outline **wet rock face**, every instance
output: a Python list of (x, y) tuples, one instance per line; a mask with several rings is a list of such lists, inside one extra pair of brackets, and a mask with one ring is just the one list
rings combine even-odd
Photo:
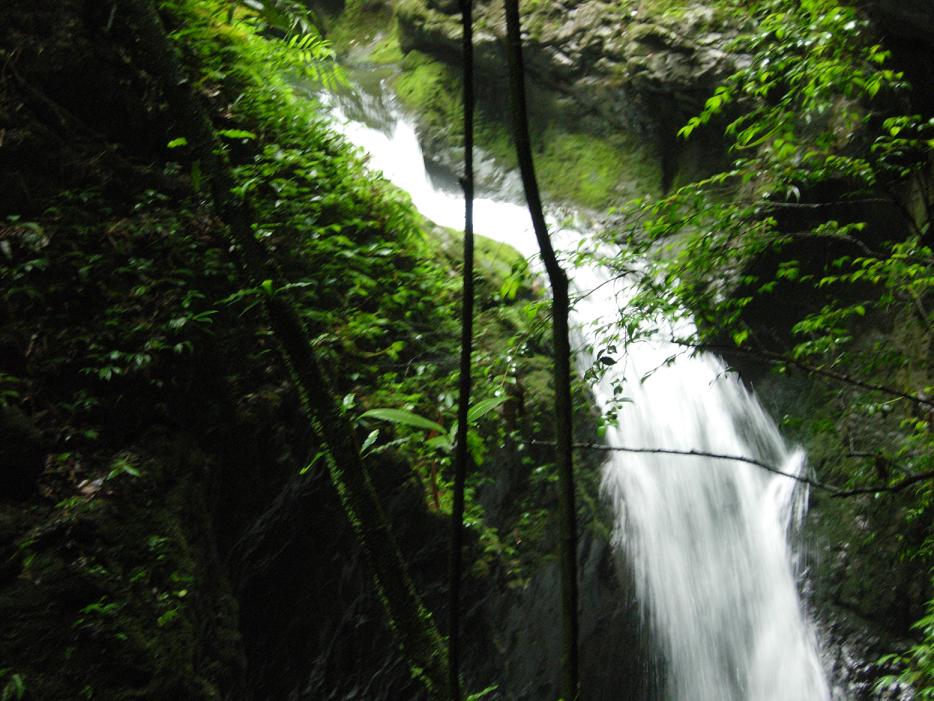
[[(386, 621), (360, 550), (330, 488), (320, 480), (294, 480), (259, 526), (244, 539), (233, 559), (241, 562), (238, 597), (252, 687), (257, 699), (308, 699), (388, 701), (425, 698), (424, 690), (412, 677)], [(463, 668), (466, 685), (472, 692), (496, 684), (494, 698), (506, 701), (537, 701), (555, 696), (560, 684), (561, 628), (559, 565), (554, 558), (541, 557), (533, 567), (527, 584), (505, 587), (500, 577), (467, 576), (464, 593)], [(625, 698), (640, 701), (653, 698), (637, 609), (604, 531), (586, 524), (578, 548), (581, 601), (580, 635), (582, 698), (603, 701)], [(447, 523), (438, 515), (426, 513), (420, 493), (405, 464), (386, 461), (372, 473), (420, 593), (442, 627), (446, 619)]]
[(832, 693), (834, 701), (912, 701), (913, 691), (904, 685), (896, 682), (884, 688), (877, 688), (878, 679), (885, 674), (891, 674), (893, 670), (882, 668), (873, 661), (889, 651), (883, 636), (873, 633), (871, 625), (848, 612), (825, 609), (820, 623), (821, 633), (822, 664), (833, 682)]
[[(896, 534), (903, 527), (898, 514), (869, 500), (847, 503), (826, 499), (816, 499), (810, 510), (806, 530), (811, 541), (805, 594), (814, 612), (820, 639), (824, 666), (835, 687), (835, 699), (900, 701), (912, 698), (910, 690), (895, 684), (885, 689), (875, 688), (880, 678), (896, 671), (876, 662), (884, 655), (907, 646), (901, 635), (921, 613), (924, 579), (917, 577), (911, 564), (899, 559)], [(870, 534), (879, 534), (878, 539), (869, 539)]]
[[(585, 0), (581, 2), (541, 3), (527, 10), (523, 21), (526, 35), (525, 56), (531, 77), (542, 85), (573, 97), (581, 106), (606, 123), (607, 128), (623, 128), (648, 133), (684, 120), (698, 110), (715, 85), (734, 68), (734, 58), (722, 49), (732, 32), (721, 27), (712, 9), (699, 5), (654, 17), (604, 0)], [(402, 0), (397, 9), (402, 50), (418, 49), (444, 60), (457, 60), (460, 38), (459, 18), (452, 4), (436, 0)], [(477, 8), (477, 47), (479, 71), (484, 80), (503, 80), (505, 23), (498, 3), (485, 3)]]
[[(625, 585), (626, 577), (619, 569), (617, 558), (606, 539), (592, 531), (586, 531), (579, 542), (578, 551), (580, 586), (580, 661), (581, 697), (593, 701), (614, 701), (621, 698), (643, 701), (654, 698), (651, 687), (653, 677), (637, 604)], [(495, 655), (475, 655), (468, 662), (484, 678), (488, 678), (499, 685), (497, 698), (519, 701), (536, 701), (553, 697), (556, 689), (560, 688), (561, 628), (560, 596), (561, 586), (558, 562), (550, 561), (541, 564), (525, 588), (495, 592), (484, 599), (478, 611), (478, 618), (485, 622)], [(473, 652), (489, 653), (490, 647), (482, 651), (475, 646)]]

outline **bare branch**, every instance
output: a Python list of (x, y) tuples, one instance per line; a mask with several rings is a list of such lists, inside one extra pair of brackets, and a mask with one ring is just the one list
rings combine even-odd
[(880, 252), (874, 250), (864, 242), (852, 236), (846, 234), (830, 232), (796, 231), (798, 232), (782, 232), (778, 235), (801, 239), (825, 239), (835, 240), (854, 245), (862, 251), (868, 256), (875, 257), (882, 255)]
[(912, 485), (929, 480), (934, 480), (934, 471), (929, 471), (923, 473), (911, 474), (889, 485), (880, 485), (856, 488), (845, 490), (840, 490), (833, 494), (834, 497), (846, 497), (887, 492), (892, 493), (900, 492)]
[[(828, 493), (835, 498), (842, 498), (869, 494), (888, 493), (897, 493), (914, 484), (929, 480), (934, 480), (934, 471), (910, 474), (893, 483), (885, 485), (876, 485), (846, 489), (807, 477), (788, 473), (779, 468), (754, 458), (699, 450), (686, 450), (655, 448), (641, 448), (577, 442), (573, 444), (573, 448), (611, 452), (621, 452), (643, 454), (657, 454), (707, 458), (740, 462), (755, 466), (774, 474), (788, 478)], [(554, 442), (540, 441), (532, 441), (534, 445), (551, 446)]]
[(929, 407), (934, 407), (934, 400), (901, 391), (892, 387), (863, 381), (848, 375), (824, 368), (813, 366), (782, 354), (762, 349), (745, 348), (720, 344), (694, 344), (681, 340), (673, 339), (672, 342), (678, 345), (704, 350), (708, 350), (720, 352), (732, 352), (765, 359), (774, 364), (785, 363), (791, 365), (809, 373), (826, 377), (844, 383), (870, 390), (877, 391)]
[(863, 198), (843, 199), (831, 202), (806, 203), (792, 202), (782, 202), (766, 200), (761, 202), (757, 201), (756, 202), (750, 201), (749, 204), (758, 204), (765, 208), (786, 209), (806, 209), (810, 210), (823, 208), (857, 204), (875, 204), (879, 203), (892, 204), (891, 198), (885, 198), (875, 197), (873, 198)]
[(575, 448), (613, 452), (621, 452), (645, 454), (658, 454), (708, 458), (741, 462), (753, 465), (774, 474), (786, 477), (813, 487), (836, 494), (843, 490), (807, 477), (787, 473), (779, 468), (754, 458), (727, 454), (723, 454), (700, 450), (687, 450), (652, 448), (638, 448), (589, 443), (573, 443)]

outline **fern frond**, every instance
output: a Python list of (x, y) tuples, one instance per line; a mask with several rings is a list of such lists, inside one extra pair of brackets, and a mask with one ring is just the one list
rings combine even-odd
[(297, 0), (233, 0), (233, 2), (247, 8), (263, 21), (268, 28), (277, 30), (288, 36), (316, 31), (316, 27), (320, 26), (320, 21), (312, 9)]
[[(327, 90), (333, 90), (347, 82), (335, 60), (335, 54), (330, 44), (319, 32), (320, 23), (314, 11), (298, 0), (230, 0), (230, 8), (238, 6), (249, 12), (246, 21), (258, 24), (261, 31), (278, 36), (279, 40), (271, 42), (270, 59), (276, 68), (295, 71), (319, 83)], [(227, 19), (232, 22), (233, 14), (232, 9)]]

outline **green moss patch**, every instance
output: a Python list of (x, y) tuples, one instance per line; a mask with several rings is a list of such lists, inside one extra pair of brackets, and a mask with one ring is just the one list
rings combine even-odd
[(646, 191), (659, 191), (661, 176), (660, 170), (647, 152), (629, 139), (602, 137), (586, 133), (564, 131), (557, 127), (550, 127), (539, 139), (536, 166), (541, 186), (545, 192), (560, 200), (579, 204), (593, 209), (604, 209)]
[(389, 32), (375, 43), (365, 58), (372, 63), (382, 65), (389, 65), (399, 63), (404, 58), (399, 44), (397, 32), (393, 30)]
[(403, 105), (416, 114), (424, 137), (430, 142), (456, 144), (461, 139), (463, 114), (460, 99), (461, 95), (459, 78), (453, 68), (434, 60), (425, 54), (413, 50), (407, 54), (401, 64), (402, 72), (392, 84)]
[[(605, 209), (647, 192), (658, 192), (661, 185), (661, 170), (654, 155), (626, 135), (603, 136), (581, 131), (572, 131), (549, 115), (537, 115), (532, 125), (532, 137), (537, 177), (546, 198), (591, 209)], [(404, 105), (416, 114), (423, 139), (429, 148), (458, 146), (461, 140), (462, 117), (460, 77), (455, 69), (421, 52), (411, 50), (402, 62), (402, 72), (393, 85)], [(488, 105), (480, 104), (476, 118), (476, 143), (504, 168), (513, 169), (517, 164), (509, 126)]]

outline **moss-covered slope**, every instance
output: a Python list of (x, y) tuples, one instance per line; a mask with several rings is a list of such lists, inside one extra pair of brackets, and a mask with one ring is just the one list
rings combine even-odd
[[(398, 651), (340, 502), (323, 473), (319, 442), (305, 423), (258, 299), (267, 290), (245, 287), (208, 201), (200, 165), (163, 98), (161, 87), (135, 60), (136, 40), (122, 13), (85, 0), (16, 2), (7, 7), (0, 37), (8, 72), (0, 90), (0, 267), (0, 429), (4, 440), (0, 479), (0, 687), (35, 699), (66, 699), (417, 698), (421, 690)], [(453, 417), (459, 271), (457, 235), (435, 230), (415, 215), (406, 197), (364, 168), (360, 157), (325, 126), (312, 101), (293, 92), (291, 82), (302, 65), (219, 1), (162, 2), (162, 13), (254, 208), (256, 232), (275, 257), (346, 411), (355, 417), (372, 407), (405, 408), (447, 425)], [(468, 637), (475, 642), (493, 639), (495, 616), (512, 616), (509, 650), (517, 655), (517, 632), (549, 586), (551, 483), (547, 449), (531, 442), (549, 437), (546, 321), (516, 252), (480, 241), (477, 400), (500, 395), (509, 399), (477, 425), (486, 456), (470, 485), (472, 576), (468, 589)], [(443, 621), (446, 515), (449, 499), (448, 457), (426, 446), (424, 432), (363, 420), (358, 428), (372, 476), (422, 596)], [(520, 690), (549, 666), (546, 650), (528, 651), (525, 666), (485, 655), (479, 642), (468, 652), (467, 680), (479, 688), (496, 681)], [(592, 548), (589, 571), (612, 593), (617, 584), (604, 546)], [(591, 610), (591, 645), (602, 648), (599, 610)], [(584, 481), (595, 494), (595, 465)]]

